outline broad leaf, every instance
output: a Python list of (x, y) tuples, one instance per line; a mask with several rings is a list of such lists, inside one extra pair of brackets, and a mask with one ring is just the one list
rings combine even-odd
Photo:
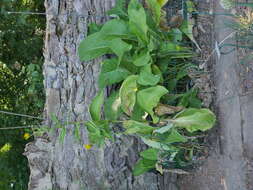
[(121, 67), (118, 67), (118, 61), (115, 59), (109, 59), (111, 60), (106, 60), (102, 63), (101, 74), (100, 72), (98, 83), (99, 83), (99, 87), (102, 89), (108, 85), (111, 85), (120, 82), (126, 78), (126, 77), (130, 75), (130, 72), (127, 70)]
[(157, 0), (148, 0), (146, 1), (148, 5), (148, 6), (152, 13), (154, 19), (157, 25), (161, 24), (160, 23), (161, 13), (161, 6)]
[(105, 115), (106, 119), (113, 120), (117, 120), (117, 119), (121, 112), (120, 106), (121, 104), (119, 96), (119, 92), (115, 92), (111, 94), (109, 98), (105, 100), (105, 108), (104, 106)]
[(145, 111), (150, 114), (152, 118), (154, 123), (157, 123), (159, 120), (159, 118), (154, 115), (153, 108), (156, 107), (159, 102), (161, 97), (169, 92), (168, 91), (168, 90), (162, 86), (155, 86), (157, 87), (152, 87), (142, 90), (137, 93), (137, 100), (140, 107)]
[(146, 14), (144, 9), (142, 5), (136, 0), (131, 0), (131, 1), (128, 7), (129, 23), (130, 31), (131, 29), (132, 33), (136, 35), (140, 39), (145, 42), (149, 41), (148, 40), (147, 36), (148, 28), (146, 21)]
[(158, 155), (159, 151), (158, 149), (150, 148), (146, 150), (141, 152), (140, 155), (142, 158), (150, 160), (158, 160)]
[(114, 19), (105, 23), (100, 32), (100, 33), (103, 37), (104, 38), (108, 40), (117, 38), (130, 39), (132, 38), (132, 36), (129, 30), (128, 25), (125, 21), (118, 19)]
[(119, 57), (119, 62), (120, 62), (125, 52), (127, 52), (131, 50), (132, 46), (123, 41), (120, 38), (116, 38), (112, 40), (108, 43), (109, 48)]
[(133, 62), (134, 65), (139, 66), (144, 66), (146, 65), (152, 61), (151, 58), (151, 57), (148, 51), (144, 51), (142, 52), (138, 55), (136, 56)]
[(138, 176), (150, 170), (151, 169), (155, 168), (156, 161), (154, 160), (140, 159), (136, 164), (134, 167), (133, 172), (134, 176)]
[(171, 143), (182, 142), (187, 142), (187, 139), (178, 132), (177, 130), (173, 129), (172, 129), (170, 133), (166, 138), (164, 141), (167, 143)]
[(123, 124), (124, 128), (126, 128), (125, 134), (151, 134), (155, 128), (152, 127), (147, 124), (139, 122), (132, 120), (126, 120), (128, 121), (124, 121)]
[(130, 75), (132, 76), (127, 77), (122, 84), (120, 89), (119, 96), (120, 94), (121, 103), (121, 107), (124, 112), (128, 115), (130, 116), (133, 110), (136, 100), (137, 82), (136, 83), (138, 76), (136, 75)]
[(98, 95), (93, 99), (89, 109), (90, 114), (93, 121), (99, 121), (101, 116), (101, 108), (104, 101), (104, 95), (103, 91), (100, 91)]
[(89, 36), (80, 43), (78, 50), (79, 56), (81, 61), (88, 61), (94, 59), (110, 52), (110, 50), (108, 46), (108, 41), (104, 40), (100, 33), (98, 32)]
[(151, 64), (147, 65), (141, 68), (140, 74), (137, 82), (140, 84), (144, 86), (149, 86), (147, 85), (153, 86), (157, 84), (160, 80), (160, 76), (158, 75), (153, 75), (152, 71), (151, 70)]
[(190, 132), (194, 132), (199, 130), (201, 131), (205, 131), (213, 127), (215, 123), (216, 119), (214, 114), (208, 109), (200, 109), (190, 108), (183, 111), (176, 115), (173, 121), (174, 124), (179, 127), (183, 127), (184, 128)]
[(129, 30), (126, 23), (121, 20), (115, 19), (110, 21), (109, 21), (105, 24), (104, 25), (100, 31), (90, 35), (81, 42), (78, 49), (79, 55), (81, 61), (88, 61), (94, 59), (103, 55), (111, 52), (109, 46), (114, 46), (113, 45), (111, 41), (112, 40), (117, 38), (121, 38), (130, 39), (131, 37)]

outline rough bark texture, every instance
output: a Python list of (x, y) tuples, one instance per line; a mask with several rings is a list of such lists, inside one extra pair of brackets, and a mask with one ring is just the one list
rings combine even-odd
[[(205, 163), (195, 174), (178, 178), (166, 174), (164, 177), (151, 173), (135, 178), (131, 173), (132, 167), (138, 158), (138, 153), (143, 147), (136, 139), (123, 137), (119, 139), (113, 144), (108, 143), (104, 149), (94, 147), (90, 150), (85, 150), (81, 145), (88, 143), (87, 134), (83, 128), (82, 133), (82, 144), (75, 142), (73, 135), (73, 126), (67, 126), (67, 134), (62, 145), (57, 139), (60, 131), (50, 138), (42, 137), (27, 145), (26, 152), (31, 170), (29, 190), (103, 190), (107, 189), (114, 190), (130, 190), (134, 189), (151, 190), (252, 190), (253, 168), (252, 164), (253, 158), (253, 141), (251, 135), (253, 131), (252, 125), (253, 121), (252, 112), (253, 106), (252, 93), (246, 93), (250, 90), (242, 88), (242, 77), (239, 66), (237, 51), (223, 56), (212, 66), (215, 72), (213, 77), (216, 89), (215, 103), (219, 122), (210, 137), (212, 147), (209, 158)], [(46, 124), (50, 125), (50, 114), (54, 113), (63, 121), (79, 121), (89, 119), (88, 106), (92, 98), (97, 92), (96, 82), (99, 69), (98, 61), (86, 63), (80, 63), (77, 53), (78, 44), (87, 34), (87, 23), (93, 21), (104, 22), (105, 18), (90, 16), (80, 16), (92, 13), (105, 16), (105, 11), (114, 5), (114, 0), (46, 0), (47, 20), (47, 31), (45, 43), (45, 62), (44, 69), (46, 96)], [(216, 32), (215, 39), (219, 42), (232, 32), (229, 28), (224, 30), (224, 23), (225, 17), (219, 15), (214, 18), (207, 16), (202, 16), (204, 27), (200, 27), (200, 35), (209, 35), (208, 40), (203, 40), (201, 45), (211, 45), (209, 40), (215, 40), (209, 37), (213, 34), (212, 30)], [(201, 0), (198, 2), (203, 4), (204, 11), (225, 12), (216, 0)], [(250, 80), (252, 73), (246, 73)], [(178, 189), (175, 185), (177, 179)], [(215, 30), (211, 25), (215, 24)], [(211, 53), (207, 51), (206, 55)]]
[[(103, 190), (107, 189), (114, 190), (128, 190), (135, 189), (150, 190), (167, 189), (171, 190), (175, 189), (174, 181), (176, 176), (165, 175), (162, 177), (156, 174), (151, 173), (138, 177), (133, 177), (131, 172), (133, 164), (137, 161), (138, 157), (137, 152), (143, 148), (136, 139), (123, 137), (117, 140), (112, 144), (107, 144), (105, 148), (98, 148), (94, 147), (90, 150), (85, 150), (82, 145), (88, 143), (87, 134), (84, 127), (82, 131), (82, 143), (77, 143), (73, 136), (73, 126), (69, 125), (67, 128), (67, 134), (62, 145), (58, 139), (60, 128), (54, 136), (37, 138), (35, 141), (27, 145), (25, 154), (28, 158), (31, 171), (29, 190)], [(93, 62), (85, 63), (80, 63), (77, 53), (78, 44), (87, 35), (87, 26), (91, 21), (104, 22), (107, 18), (92, 16), (86, 17), (90, 14), (105, 15), (105, 11), (114, 5), (114, 0), (46, 0), (45, 5), (47, 13), (47, 26), (45, 44), (45, 59), (44, 70), (46, 97), (45, 116), (46, 118), (45, 123), (50, 126), (50, 114), (54, 114), (62, 121), (81, 121), (89, 119), (88, 106), (91, 100), (97, 92), (96, 82), (99, 69), (98, 60)]]

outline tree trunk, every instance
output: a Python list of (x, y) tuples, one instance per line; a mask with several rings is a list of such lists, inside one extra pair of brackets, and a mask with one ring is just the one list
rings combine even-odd
[[(174, 181), (175, 177), (167, 174), (162, 177), (154, 173), (148, 173), (139, 177), (133, 177), (132, 172), (133, 164), (138, 160), (138, 152), (144, 148), (136, 139), (124, 137), (119, 138), (112, 144), (108, 143), (104, 148), (93, 147), (89, 150), (84, 149), (83, 145), (88, 143), (87, 135), (84, 126), (81, 131), (82, 143), (75, 142), (74, 133), (74, 125), (67, 125), (67, 132), (63, 143), (59, 142), (59, 135), (60, 129), (52, 136), (49, 137), (45, 136), (35, 139), (35, 141), (27, 145), (25, 154), (28, 158), (31, 172), (29, 186), (29, 190), (103, 190), (107, 189), (114, 190), (129, 190), (133, 189), (152, 190), (166, 189), (171, 190), (175, 189)], [(46, 0), (45, 4), (47, 15), (47, 24), (44, 55), (45, 57), (44, 70), (46, 98), (45, 113), (45, 124), (51, 127), (52, 123), (50, 117), (54, 113), (60, 121), (83, 121), (89, 119), (88, 106), (91, 100), (95, 95), (97, 91), (96, 85), (99, 68), (98, 60), (87, 63), (81, 63), (77, 54), (77, 49), (80, 42), (86, 35), (88, 23), (95, 21), (99, 23), (106, 21), (106, 17), (99, 17), (105, 14), (106, 11), (114, 5), (114, 0)], [(87, 16), (92, 14), (99, 16)]]

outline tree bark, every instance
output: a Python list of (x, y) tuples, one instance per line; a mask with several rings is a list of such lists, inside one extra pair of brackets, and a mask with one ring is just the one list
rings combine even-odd
[[(104, 148), (93, 147), (89, 150), (84, 149), (83, 145), (88, 143), (87, 134), (84, 127), (82, 129), (82, 143), (76, 143), (74, 136), (74, 125), (67, 125), (67, 133), (63, 143), (59, 143), (59, 136), (60, 128), (52, 137), (44, 136), (36, 139), (26, 147), (25, 154), (28, 158), (31, 172), (29, 186), (29, 190), (130, 190), (134, 189), (151, 190), (160, 190), (164, 189), (173, 190), (176, 188), (174, 184), (176, 178), (166, 173), (163, 177), (154, 173), (148, 173), (139, 177), (135, 177), (131, 174), (133, 165), (138, 159), (138, 151), (143, 150), (143, 145), (140, 144), (137, 139), (125, 137), (117, 138), (113, 144), (108, 143)], [(77, 54), (77, 49), (80, 42), (87, 34), (87, 29), (88, 23), (93, 22), (101, 23), (105, 21), (107, 17), (99, 17), (114, 5), (114, 0), (46, 0), (45, 4), (47, 15), (47, 25), (45, 43), (44, 83), (46, 93), (45, 116), (45, 124), (51, 126), (50, 114), (55, 114), (59, 120), (63, 122), (70, 121), (83, 121), (89, 119), (88, 106), (98, 90), (96, 85), (99, 68), (98, 60), (87, 63), (81, 63)]]

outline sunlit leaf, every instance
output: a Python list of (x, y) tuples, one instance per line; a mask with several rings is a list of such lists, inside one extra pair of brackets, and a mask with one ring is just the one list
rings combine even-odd
[(84, 40), (80, 43), (78, 50), (80, 59), (82, 61), (88, 61), (101, 56), (110, 52), (110, 50), (108, 46), (108, 41), (103, 39), (102, 38), (100, 33), (98, 32), (89, 36)]
[(152, 87), (139, 91), (137, 94), (137, 100), (140, 107), (145, 111), (150, 114), (152, 118), (154, 123), (157, 123), (159, 119), (154, 113), (153, 108), (157, 106), (159, 102), (161, 97), (169, 92), (168, 91), (168, 90), (162, 86), (154, 86), (156, 87)]
[(204, 131), (205, 131), (213, 127), (215, 123), (216, 119), (215, 115), (210, 110), (206, 109), (200, 109), (190, 108), (183, 111), (176, 115), (173, 121), (174, 124), (179, 127), (183, 127), (184, 128), (190, 132), (199, 131), (197, 130)]
[(110, 120), (116, 120), (120, 114), (122, 112), (120, 108), (121, 104), (120, 98), (119, 96), (119, 92), (115, 92), (111, 94), (108, 99), (105, 100), (105, 117)]
[(138, 76), (136, 75), (132, 75), (128, 77), (127, 77), (122, 84), (120, 89), (119, 96), (120, 94), (121, 103), (121, 107), (124, 112), (128, 115), (130, 116), (133, 110), (136, 100), (137, 82)]
[(124, 128), (126, 129), (125, 134), (151, 134), (152, 132), (155, 128), (152, 127), (147, 124), (139, 122), (132, 120), (126, 120), (128, 121), (124, 121), (123, 124)]

